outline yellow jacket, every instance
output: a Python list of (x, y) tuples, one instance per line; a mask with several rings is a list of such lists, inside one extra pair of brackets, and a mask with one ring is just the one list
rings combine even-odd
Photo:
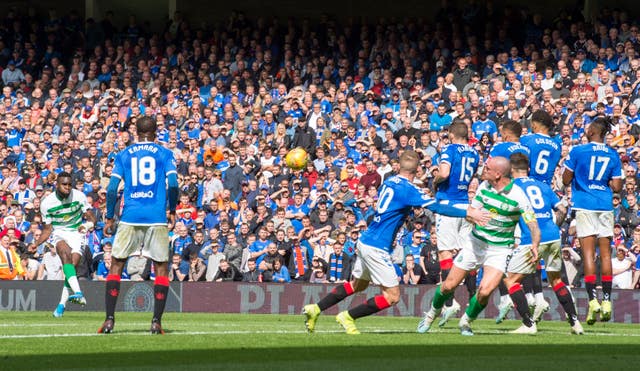
[(0, 247), (0, 280), (12, 280), (19, 276), (24, 276), (24, 271), (21, 262), (20, 258), (14, 251), (10, 249), (8, 250), (10, 254), (13, 267), (13, 269), (10, 269), (7, 259), (6, 249)]

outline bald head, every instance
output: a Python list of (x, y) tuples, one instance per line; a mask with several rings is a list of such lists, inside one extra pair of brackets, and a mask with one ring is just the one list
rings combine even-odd
[(509, 177), (511, 172), (511, 167), (510, 162), (507, 158), (503, 157), (494, 157), (489, 160), (493, 160), (493, 169), (503, 177)]

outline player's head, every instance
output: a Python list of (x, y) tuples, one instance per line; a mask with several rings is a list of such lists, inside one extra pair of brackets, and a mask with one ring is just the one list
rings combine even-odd
[(520, 174), (527, 174), (529, 171), (529, 158), (525, 154), (519, 153), (515, 153), (510, 156), (510, 163), (512, 170), (515, 174), (516, 172)]
[(399, 160), (400, 168), (400, 172), (406, 175), (414, 175), (420, 162), (420, 158), (417, 152), (412, 150), (407, 150), (402, 153)]
[(487, 161), (484, 167), (482, 175), (482, 180), (487, 180), (490, 184), (494, 185), (500, 183), (501, 180), (506, 179), (510, 179), (511, 168), (510, 163), (508, 159), (504, 157), (496, 156), (498, 157), (490, 157)]
[(156, 120), (149, 116), (145, 116), (137, 120), (136, 125), (136, 130), (139, 138), (144, 140), (151, 141), (155, 138), (157, 127)]
[(522, 125), (518, 122), (514, 120), (506, 120), (502, 125), (501, 133), (504, 141), (518, 141), (522, 133)]
[(449, 135), (452, 136), (452, 140), (456, 140), (457, 139), (461, 140), (468, 141), (468, 128), (464, 121), (456, 119), (450, 126), (449, 129)]
[(533, 113), (531, 118), (533, 133), (549, 133), (553, 125), (552, 117), (545, 111), (540, 109)]
[(60, 199), (65, 199), (69, 196), (71, 192), (73, 187), (72, 175), (66, 172), (62, 172), (57, 175), (56, 181), (56, 193)]
[(590, 142), (594, 141), (601, 142), (603, 141), (606, 135), (610, 130), (612, 123), (610, 118), (598, 117), (594, 121), (590, 123), (586, 130), (586, 136)]

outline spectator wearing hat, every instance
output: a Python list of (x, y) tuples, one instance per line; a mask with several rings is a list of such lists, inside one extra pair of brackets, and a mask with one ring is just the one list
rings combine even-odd
[(1, 75), (3, 82), (5, 86), (17, 85), (21, 82), (25, 80), (25, 77), (21, 69), (17, 67), (14, 61), (10, 60), (7, 65), (7, 68), (3, 70)]

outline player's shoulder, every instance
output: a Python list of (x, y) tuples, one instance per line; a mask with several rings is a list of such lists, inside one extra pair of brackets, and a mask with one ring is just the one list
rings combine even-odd
[(55, 192), (55, 191), (50, 193), (42, 199), (41, 204), (42, 206), (46, 206), (45, 207), (55, 203), (58, 202), (58, 199)]
[(71, 196), (73, 201), (86, 199), (86, 195), (82, 192), (76, 189), (72, 189), (71, 192), (72, 192)]

